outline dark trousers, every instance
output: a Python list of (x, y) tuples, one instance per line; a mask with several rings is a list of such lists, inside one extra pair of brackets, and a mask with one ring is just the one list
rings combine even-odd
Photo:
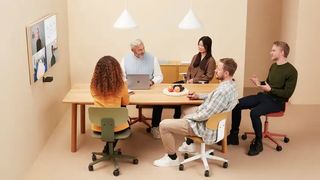
[(252, 95), (244, 97), (240, 99), (239, 98), (239, 102), (232, 111), (232, 128), (230, 132), (231, 133), (239, 133), (239, 128), (241, 120), (241, 111), (244, 109), (250, 109), (250, 116), (252, 123), (252, 124), (256, 137), (257, 138), (261, 139), (262, 137), (262, 125), (260, 117), (261, 115), (265, 115), (269, 113), (276, 112), (278, 112), (284, 110), (284, 103), (280, 101), (276, 98), (266, 94), (262, 93), (258, 93), (257, 95)]
[(152, 119), (152, 127), (158, 127), (161, 121), (162, 111), (164, 107), (173, 108), (175, 109), (174, 116), (172, 116), (176, 119), (180, 118), (181, 114), (181, 106), (166, 106), (156, 105), (158, 106), (153, 106)]
[[(152, 119), (152, 127), (159, 127), (159, 125), (161, 121), (162, 111), (164, 107), (164, 106), (158, 105), (157, 106), (153, 106)], [(165, 106), (167, 108), (174, 108), (175, 110), (173, 118), (176, 119), (180, 118), (181, 114), (181, 106), (177, 106), (179, 105), (175, 106)], [(186, 83), (182, 80), (181, 81), (177, 81), (173, 83), (175, 84), (181, 84)]]

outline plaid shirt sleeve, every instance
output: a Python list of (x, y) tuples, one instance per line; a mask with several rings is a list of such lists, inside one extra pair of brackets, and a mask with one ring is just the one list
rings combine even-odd
[(203, 104), (199, 106), (196, 112), (188, 115), (184, 118), (195, 121), (207, 121), (212, 114), (214, 114), (219, 113), (226, 109), (228, 100), (229, 97), (228, 97), (226, 92), (221, 90), (219, 91), (217, 91), (210, 94), (208, 96)]
[(202, 105), (199, 106), (196, 112), (188, 115), (184, 117), (188, 120), (189, 124), (193, 131), (197, 136), (202, 137), (203, 141), (207, 144), (212, 144), (216, 142), (216, 133), (217, 131), (206, 128), (206, 122), (212, 114), (220, 113), (226, 111), (231, 111), (237, 102), (237, 95), (234, 82), (225, 82), (220, 84), (216, 91), (209, 94)]

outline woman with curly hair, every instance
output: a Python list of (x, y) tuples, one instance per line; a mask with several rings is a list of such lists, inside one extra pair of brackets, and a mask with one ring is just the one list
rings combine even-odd
[[(109, 107), (111, 108), (124, 106), (129, 103), (129, 98), (127, 85), (123, 82), (123, 74), (119, 63), (114, 57), (110, 56), (105, 56), (100, 58), (96, 65), (91, 82), (90, 88), (92, 97), (93, 97), (95, 106), (102, 107)], [(125, 123), (115, 127), (114, 132), (118, 132), (129, 128), (129, 124)], [(92, 130), (95, 132), (101, 132), (101, 127), (92, 125)]]

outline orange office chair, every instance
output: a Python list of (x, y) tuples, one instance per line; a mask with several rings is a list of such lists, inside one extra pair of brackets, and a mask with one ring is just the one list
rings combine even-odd
[(152, 106), (148, 106), (136, 105), (136, 107), (138, 110), (138, 117), (129, 117), (129, 123), (130, 125), (134, 124), (138, 122), (141, 122), (145, 124), (148, 128), (149, 129), (151, 129), (151, 125), (146, 121), (148, 121), (152, 120), (152, 118), (146, 117), (142, 114), (142, 108), (152, 108)]
[[(263, 133), (263, 137), (269, 139), (277, 145), (276, 148), (277, 151), (281, 151), (282, 150), (282, 146), (280, 145), (279, 144), (273, 137), (282, 137), (284, 138), (284, 142), (287, 143), (289, 142), (289, 139), (286, 134), (281, 134), (269, 132), (269, 123), (268, 118), (271, 117), (282, 117), (284, 115), (285, 109), (283, 111), (271, 113), (265, 115), (264, 129)], [(246, 132), (240, 137), (244, 140), (248, 139), (247, 138), (247, 135), (253, 135), (256, 133), (252, 132)]]

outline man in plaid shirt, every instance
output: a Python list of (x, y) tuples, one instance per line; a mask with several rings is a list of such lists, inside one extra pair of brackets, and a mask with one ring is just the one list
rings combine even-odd
[[(206, 123), (211, 115), (232, 110), (238, 102), (236, 85), (233, 79), (234, 72), (236, 71), (237, 65), (233, 59), (229, 58), (225, 58), (220, 60), (215, 71), (215, 75), (221, 82), (217, 88), (208, 95), (199, 95), (194, 93), (189, 93), (188, 98), (193, 100), (200, 99), (204, 99), (204, 101), (199, 107), (182, 107), (184, 116), (182, 119), (165, 119), (160, 124), (160, 133), (164, 147), (167, 153), (161, 158), (154, 161), (153, 165), (160, 167), (176, 166), (180, 163), (176, 153), (175, 140), (174, 135), (197, 136), (201, 137), (206, 144), (211, 144), (215, 143), (216, 135), (216, 131), (212, 130), (206, 128)], [(194, 151), (195, 147), (191, 139), (187, 139), (179, 149), (179, 151), (186, 152)]]

